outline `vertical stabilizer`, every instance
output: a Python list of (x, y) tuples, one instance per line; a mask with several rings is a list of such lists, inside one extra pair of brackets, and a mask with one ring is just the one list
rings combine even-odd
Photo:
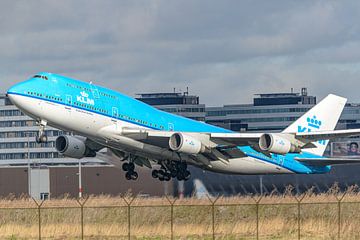
[[(322, 131), (329, 131), (334, 130), (336, 126), (345, 105), (347, 100), (346, 98), (341, 97), (331, 94), (329, 95), (294, 122), (283, 131), (283, 133), (307, 132)], [(303, 149), (304, 152), (307, 152), (322, 156), (324, 152), (329, 141), (327, 140), (321, 140), (313, 143), (317, 147), (315, 148)]]

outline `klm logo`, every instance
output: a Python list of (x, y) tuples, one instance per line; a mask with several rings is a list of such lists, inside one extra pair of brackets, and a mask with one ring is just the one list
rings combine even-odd
[(83, 92), (80, 92), (80, 96), (77, 96), (77, 101), (85, 104), (93, 105), (95, 104), (93, 99), (89, 98), (89, 93), (88, 95), (85, 91), (81, 91)]
[(321, 127), (322, 122), (319, 119), (318, 121), (315, 115), (313, 118), (308, 117), (307, 120), (308, 127), (318, 129)]
[[(320, 129), (322, 125), (322, 121), (317, 119), (318, 118), (314, 115), (313, 117), (307, 117), (306, 121), (307, 121), (306, 125), (304, 126), (298, 125), (298, 132), (311, 132), (312, 130), (316, 131), (320, 130)], [(321, 140), (317, 143), (324, 145), (326, 144), (326, 142), (325, 140)]]

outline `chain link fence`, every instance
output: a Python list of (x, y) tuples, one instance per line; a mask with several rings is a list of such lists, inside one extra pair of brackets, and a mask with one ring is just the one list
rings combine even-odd
[(11, 239), (190, 239), (337, 239), (360, 239), (360, 194), (346, 193), (340, 193), (317, 195), (277, 196), (223, 197), (200, 199), (177, 199), (170, 197), (161, 198), (121, 197), (88, 197), (81, 199), (66, 199), (39, 201), (26, 199), (18, 200), (0, 200), (0, 238)]

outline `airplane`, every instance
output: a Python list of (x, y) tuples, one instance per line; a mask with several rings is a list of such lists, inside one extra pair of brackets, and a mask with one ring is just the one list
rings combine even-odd
[(162, 181), (168, 181), (173, 178), (180, 180), (188, 180), (191, 174), (187, 167), (189, 164), (206, 170), (228, 174), (312, 174), (329, 172), (332, 165), (358, 163), (360, 159), (348, 158), (328, 158), (322, 156), (330, 139), (360, 135), (360, 129), (334, 130), (347, 99), (330, 94), (281, 132), (277, 133), (240, 133), (161, 111), (142, 102), (120, 93), (94, 84), (47, 72), (40, 72), (29, 79), (12, 86), (7, 92), (7, 96), (20, 110), (37, 121), (39, 129), (36, 139), (38, 143), (46, 142), (45, 127), (50, 126), (72, 133), (72, 135), (62, 135), (57, 138), (55, 144), (58, 152), (68, 157), (77, 158), (101, 156), (100, 149), (107, 148), (124, 163), (120, 164), (127, 180), (136, 180), (138, 176), (135, 166), (144, 166), (152, 169), (152, 176)]

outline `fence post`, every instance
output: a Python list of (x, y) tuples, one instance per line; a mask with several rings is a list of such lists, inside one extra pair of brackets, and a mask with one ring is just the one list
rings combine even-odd
[(344, 192), (340, 197), (337, 195), (335, 196), (337, 200), (338, 212), (338, 239), (340, 239), (341, 235), (341, 202), (347, 193), (348, 192)]
[(206, 195), (210, 202), (211, 202), (212, 212), (212, 239), (214, 240), (215, 238), (215, 204), (220, 197), (221, 196), (217, 196), (214, 201), (208, 196), (210, 195)]
[(173, 208), (175, 203), (177, 199), (174, 199), (172, 202), (171, 200), (166, 194), (166, 199), (167, 199), (170, 205), (171, 209), (171, 222), (170, 220), (171, 226), (171, 240), (173, 240), (174, 239), (173, 234)]
[(37, 205), (38, 213), (38, 234), (39, 240), (41, 240), (41, 207), (45, 201), (46, 200), (42, 200), (40, 203), (40, 204), (33, 198), (32, 198), (36, 205)]
[(297, 203), (297, 215), (298, 213), (297, 217), (298, 231), (298, 239), (300, 240), (301, 236), (301, 213), (300, 209), (301, 211), (300, 205), (301, 207), (301, 203), (305, 196), (305, 195), (304, 193), (301, 197), (297, 197), (295, 194), (294, 198), (296, 199)]
[(252, 195), (251, 198), (255, 201), (256, 209), (256, 239), (258, 240), (259, 238), (259, 206), (261, 199), (262, 201), (263, 196), (262, 195), (258, 198), (254, 198)]
[(85, 200), (81, 201), (83, 199), (76, 199), (76, 200), (80, 207), (81, 213), (81, 239), (84, 239), (84, 221), (83, 212), (84, 206), (87, 201), (89, 198), (89, 196), (87, 196)]
[(127, 206), (128, 214), (128, 239), (130, 240), (131, 236), (131, 220), (130, 218), (131, 214), (130, 216), (131, 205), (134, 200), (136, 197), (136, 196), (134, 197), (129, 200), (128, 200), (124, 197), (122, 197)]

